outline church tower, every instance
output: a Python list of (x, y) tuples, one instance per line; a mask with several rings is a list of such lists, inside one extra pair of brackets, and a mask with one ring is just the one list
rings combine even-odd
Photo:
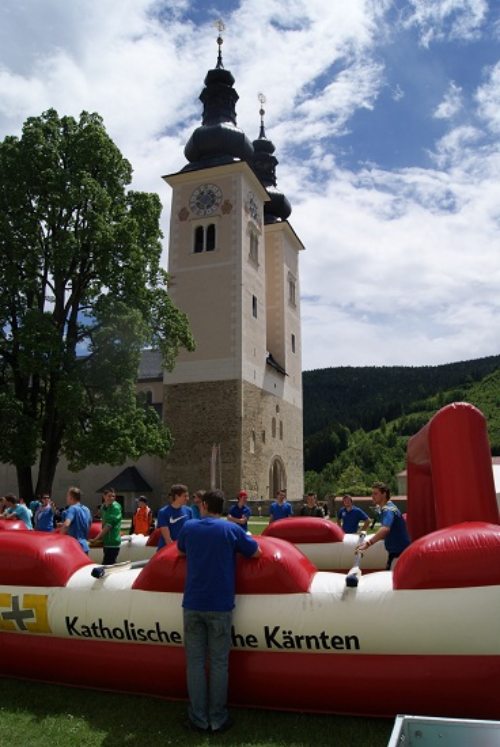
[(303, 475), (301, 349), (298, 254), (303, 247), (287, 220), (291, 210), (288, 200), (276, 187), (274, 145), (265, 136), (262, 108), (260, 137), (252, 144), (236, 124), (236, 103), (238, 99), (232, 74), (223, 65), (221, 52), (222, 38), (218, 37), (219, 50), (216, 67), (208, 71), (200, 98), (203, 105), (202, 124), (192, 134), (184, 150), (188, 163), (180, 172), (163, 177), (172, 189), (169, 255), (170, 294), (174, 303), (187, 314), (196, 343), (196, 351), (180, 353), (172, 372), (165, 372), (165, 417), (175, 443), (165, 462), (165, 485), (185, 481), (192, 490), (220, 486), (231, 499), (244, 487), (253, 499), (270, 499), (279, 488), (287, 488), (289, 500), (303, 498)]

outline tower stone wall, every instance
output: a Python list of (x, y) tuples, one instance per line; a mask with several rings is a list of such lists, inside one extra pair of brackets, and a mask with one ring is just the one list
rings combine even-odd
[(273, 484), (272, 465), (276, 459), (283, 464), (284, 470), (280, 486), (287, 489), (288, 498), (293, 501), (303, 499), (303, 481), (302, 410), (286, 401), (280, 396), (261, 389), (247, 382), (243, 382), (243, 403), (245, 415), (242, 422), (242, 472), (241, 487), (246, 489), (251, 499), (270, 499), (279, 487)]
[(164, 481), (167, 486), (180, 482), (188, 484), (190, 490), (211, 488), (211, 472), (212, 446), (221, 446), (215, 465), (215, 486), (224, 489), (228, 496), (238, 493), (241, 476), (242, 425), (243, 417), (241, 402), (241, 381), (228, 381), (211, 381), (166, 385), (165, 392), (166, 423), (174, 436), (174, 446), (164, 463)]

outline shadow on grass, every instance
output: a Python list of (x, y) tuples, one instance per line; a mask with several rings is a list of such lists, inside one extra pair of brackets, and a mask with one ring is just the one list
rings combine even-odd
[(59, 747), (157, 747), (169, 745), (234, 745), (238, 747), (325, 747), (330, 744), (339, 747), (350, 747), (362, 742), (373, 747), (386, 747), (393, 725), (391, 720), (304, 714), (257, 710), (230, 709), (235, 725), (230, 731), (220, 735), (204, 735), (187, 732), (182, 725), (186, 715), (186, 703), (171, 702), (145, 696), (137, 696), (79, 689), (31, 682), (0, 679), (0, 695), (3, 737), (0, 741), (2, 746)]

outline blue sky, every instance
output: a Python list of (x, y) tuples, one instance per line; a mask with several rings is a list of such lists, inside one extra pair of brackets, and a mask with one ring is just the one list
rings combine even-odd
[(500, 0), (286, 0), (247, 0), (207, 3), (182, 0), (4, 0), (0, 7), (0, 137), (19, 133), (24, 120), (50, 107), (77, 116), (82, 109), (101, 112), (110, 134), (134, 167), (134, 188), (159, 192), (164, 205), (163, 228), (167, 237), (171, 193), (159, 177), (183, 168), (183, 145), (200, 119), (199, 95), (207, 69), (214, 65), (217, 51), (214, 19), (224, 19), (224, 62), (236, 78), (238, 123), (252, 140), (258, 135), (258, 92), (266, 94), (266, 130), (277, 146), (279, 185), (294, 206), (290, 221), (307, 248), (301, 255), (303, 369), (342, 365), (436, 364), (500, 353)]

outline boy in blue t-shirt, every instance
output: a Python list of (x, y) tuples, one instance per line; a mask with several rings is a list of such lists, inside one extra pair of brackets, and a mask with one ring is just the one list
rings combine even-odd
[(372, 494), (372, 499), (376, 505), (380, 510), (380, 517), (381, 527), (374, 535), (367, 539), (356, 550), (363, 552), (378, 541), (383, 540), (388, 554), (387, 570), (391, 569), (392, 562), (401, 555), (404, 550), (409, 546), (410, 540), (405, 520), (398, 508), (390, 499), (390, 492), (387, 486), (383, 483), (378, 482), (373, 485)]
[[(247, 558), (255, 558), (262, 554), (257, 542), (235, 523), (221, 520), (225, 496), (219, 489), (205, 494), (201, 506), (201, 519), (183, 522), (183, 527), (178, 537), (178, 552), (187, 556), (187, 573), (183, 599), (184, 643), (186, 656), (188, 693), (190, 702), (186, 727), (192, 731), (222, 733), (232, 726), (227, 709), (228, 662), (231, 645), (232, 612), (235, 602), (235, 584), (236, 552)], [(210, 662), (208, 688), (206, 668), (207, 658)]]
[(269, 523), (285, 518), (293, 516), (293, 509), (290, 503), (286, 499), (286, 490), (280, 490), (277, 495), (277, 499), (270, 505), (270, 516)]
[(337, 517), (339, 525), (340, 525), (345, 533), (352, 534), (358, 532), (359, 524), (362, 520), (363, 522), (362, 531), (367, 531), (370, 523), (370, 520), (367, 514), (361, 509), (353, 505), (352, 497), (347, 494), (342, 497), (343, 506), (338, 512)]
[(228, 521), (238, 524), (246, 531), (248, 530), (248, 522), (252, 514), (251, 510), (247, 505), (248, 495), (245, 490), (241, 490), (238, 497), (238, 502), (230, 508), (227, 517)]
[(3, 518), (10, 520), (20, 519), (25, 525), (27, 530), (33, 530), (32, 520), (32, 516), (29, 508), (14, 495), (12, 494), (6, 494), (5, 499), (7, 508), (4, 513)]
[(81, 504), (81, 493), (79, 488), (72, 486), (67, 490), (66, 500), (68, 507), (64, 513), (64, 521), (60, 530), (62, 534), (67, 534), (77, 540), (84, 552), (88, 554), (89, 550), (88, 537), (89, 532), (92, 521), (92, 517), (90, 511), (87, 506)]
[(181, 484), (176, 484), (171, 487), (169, 496), (170, 500), (169, 504), (159, 510), (157, 518), (157, 527), (160, 528), (160, 538), (158, 544), (157, 551), (177, 540), (183, 525), (188, 519), (192, 519), (192, 509), (186, 505), (189, 495), (188, 486)]
[(54, 510), (50, 495), (46, 494), (42, 494), (41, 503), (34, 515), (34, 523), (36, 531), (41, 531), (50, 532), (54, 530)]

